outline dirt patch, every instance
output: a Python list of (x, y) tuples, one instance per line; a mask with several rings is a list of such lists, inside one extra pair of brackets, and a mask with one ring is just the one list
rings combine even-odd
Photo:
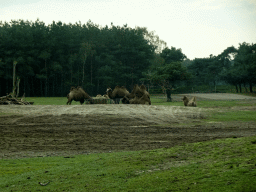
[(214, 123), (200, 124), (201, 120), (206, 117), (205, 113), (207, 109), (170, 106), (155, 106), (133, 105), (94, 105), (52, 106), (0, 106), (0, 113), (7, 113), (11, 115), (0, 116), (0, 158), (19, 158), (24, 157), (47, 156), (86, 154), (90, 153), (153, 149), (174, 146), (189, 142), (194, 142), (210, 140), (219, 138), (251, 136), (256, 134), (256, 129), (255, 122), (245, 123)]

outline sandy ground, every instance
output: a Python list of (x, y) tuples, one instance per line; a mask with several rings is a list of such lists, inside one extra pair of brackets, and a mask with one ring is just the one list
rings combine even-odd
[[(46, 105), (42, 106), (38, 105), (25, 106), (11, 105), (8, 106), (0, 105), (0, 113), (6, 113), (8, 114), (0, 117), (0, 158), (13, 158), (50, 156), (63, 155), (67, 156), (81, 154), (134, 150), (143, 150), (170, 147), (184, 143), (204, 141), (220, 138), (235, 137), (233, 138), (256, 135), (256, 122), (236, 123), (202, 123), (203, 119), (207, 118), (207, 111), (214, 109), (204, 109), (197, 107), (170, 106), (128, 105), (109, 105), (100, 104), (98, 105)], [(255, 110), (255, 107), (250, 107), (233, 108), (229, 110)]]

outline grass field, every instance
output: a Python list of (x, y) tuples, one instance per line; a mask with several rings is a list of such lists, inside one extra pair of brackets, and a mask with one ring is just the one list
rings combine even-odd
[[(127, 152), (94, 154), (69, 157), (53, 157), (0, 160), (0, 179), (0, 191), (96, 191), (200, 191), (256, 191), (256, 137), (249, 137), (247, 138), (233, 138), (208, 142), (190, 144), (186, 144), (168, 149), (161, 149), (149, 151)], [(45, 183), (51, 182), (46, 186), (41, 186), (38, 182)]]
[[(225, 192), (236, 191), (251, 192), (256, 191), (256, 136), (250, 137), (222, 139), (211, 141), (187, 144), (170, 148), (164, 148), (155, 150), (105, 153), (71, 156), (26, 158), (18, 159), (0, 159), (0, 191), (197, 191), (220, 191)], [(255, 121), (256, 115), (255, 110), (240, 110), (242, 111), (230, 110), (234, 107), (239, 106), (243, 107), (256, 106), (256, 103), (249, 103), (242, 101), (201, 101), (197, 103), (199, 107), (212, 109), (212, 113), (207, 118), (201, 121), (244, 121), (246, 122)], [(25, 98), (29, 101), (34, 101), (36, 105), (62, 105), (66, 103), (66, 98)], [(152, 104), (184, 106), (182, 102), (159, 102), (159, 98), (153, 96)], [(39, 182), (46, 184), (46, 186), (39, 185)], [(80, 104), (73, 101), (73, 104)]]

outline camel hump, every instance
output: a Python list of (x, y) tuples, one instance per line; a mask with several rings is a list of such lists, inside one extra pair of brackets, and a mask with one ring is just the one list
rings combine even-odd
[(139, 86), (140, 85), (136, 84), (135, 83), (134, 88), (138, 88)]
[(143, 83), (140, 87), (141, 90), (146, 90), (145, 84), (144, 86)]
[(71, 92), (73, 90), (76, 89), (73, 85), (70, 89)]

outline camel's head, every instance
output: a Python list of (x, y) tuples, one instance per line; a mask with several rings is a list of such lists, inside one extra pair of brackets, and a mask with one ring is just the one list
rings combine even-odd
[(141, 90), (146, 90), (145, 84), (144, 86), (143, 83), (140, 87)]
[(112, 91), (112, 90), (109, 86), (106, 91), (106, 93), (108, 93)]
[(75, 87), (73, 85), (70, 90), (71, 91), (75, 89)]
[(188, 99), (185, 95), (182, 99), (184, 101), (188, 101)]

